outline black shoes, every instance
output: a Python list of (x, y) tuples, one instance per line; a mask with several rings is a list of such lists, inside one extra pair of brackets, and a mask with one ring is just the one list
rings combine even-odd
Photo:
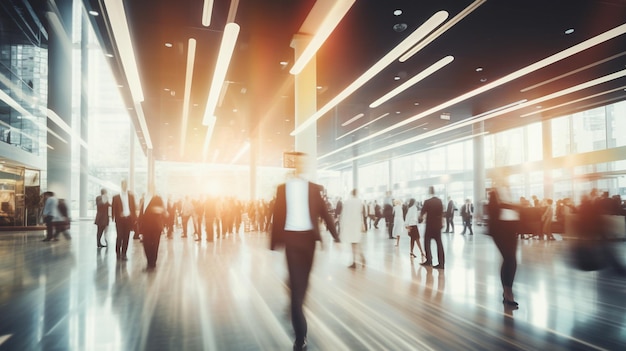
[(356, 263), (351, 264), (353, 265), (348, 266), (348, 268), (352, 269), (356, 269), (357, 265), (356, 267)]
[(410, 256), (412, 258), (416, 258), (417, 256), (413, 253), (411, 251)]
[(308, 349), (306, 339), (304, 341), (300, 343), (296, 341), (293, 346), (293, 350), (296, 351), (305, 351)]
[(440, 269), (442, 270), (444, 269), (444, 265), (440, 264), (439, 264), (435, 266), (432, 267), (436, 269)]
[(432, 262), (425, 261), (425, 262), (420, 263), (420, 265), (425, 266), (432, 266)]
[(507, 300), (503, 293), (503, 304), (510, 306), (511, 306), (517, 307), (519, 305), (516, 301), (512, 300)]

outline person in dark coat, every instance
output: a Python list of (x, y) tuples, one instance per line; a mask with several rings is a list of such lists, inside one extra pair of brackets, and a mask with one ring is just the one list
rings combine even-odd
[(96, 215), (94, 223), (97, 225), (97, 247), (100, 248), (108, 246), (102, 243), (101, 239), (105, 230), (109, 224), (109, 212), (110, 204), (107, 193), (107, 190), (103, 188), (100, 195), (96, 197)]
[(435, 240), (437, 246), (438, 264), (432, 268), (440, 269), (444, 269), (445, 263), (445, 256), (441, 239), (442, 219), (444, 210), (442, 200), (435, 196), (435, 191), (433, 186), (429, 186), (429, 192), (430, 198), (424, 201), (424, 203), (420, 213), (419, 221), (421, 224), (426, 216), (426, 222), (424, 238), (424, 247), (426, 259), (421, 265), (428, 266), (432, 266), (431, 240)]
[(149, 191), (145, 196), (140, 210), (140, 214), (138, 218), (138, 224), (143, 237), (143, 244), (147, 262), (147, 270), (150, 271), (155, 269), (157, 260), (161, 234), (162, 234), (166, 218), (166, 211), (164, 202), (160, 196), (154, 195), (154, 191)]

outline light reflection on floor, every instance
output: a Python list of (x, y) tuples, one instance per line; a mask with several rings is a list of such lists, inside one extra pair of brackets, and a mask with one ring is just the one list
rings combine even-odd
[[(162, 239), (157, 270), (146, 273), (143, 249), (139, 240), (131, 243), (128, 263), (117, 262), (112, 248), (96, 249), (94, 225), (86, 221), (73, 224), (71, 241), (41, 242), (38, 232), (0, 233), (0, 350), (289, 350), (293, 341), (289, 316), (284, 253), (268, 251), (266, 234), (254, 232), (210, 242), (182, 238)], [(352, 255), (346, 245), (327, 242), (317, 251), (306, 308), (309, 325), (309, 350), (576, 350), (601, 349), (616, 350), (626, 345), (626, 281), (608, 272), (584, 272), (573, 269), (566, 261), (567, 241), (521, 240), (518, 250), (519, 265), (514, 290), (521, 307), (517, 310), (506, 310), (501, 302), (499, 275), (500, 257), (490, 238), (476, 228), (477, 235), (443, 234), (447, 268), (443, 271), (423, 267), (409, 258), (409, 237), (402, 237), (399, 248), (380, 229), (368, 231), (363, 242), (368, 265), (352, 270), (347, 268)], [(626, 242), (616, 244), (623, 259), (626, 250)], [(108, 243), (114, 245), (115, 232), (112, 227)]]

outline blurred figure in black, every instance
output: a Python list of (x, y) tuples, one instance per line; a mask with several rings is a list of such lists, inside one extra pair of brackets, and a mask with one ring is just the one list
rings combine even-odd
[(103, 188), (100, 195), (96, 197), (96, 216), (94, 222), (97, 226), (97, 247), (100, 248), (108, 246), (104, 244), (103, 245), (101, 239), (104, 232), (109, 224), (109, 210), (110, 204), (107, 193), (107, 190)]
[(488, 215), (488, 231), (501, 254), (503, 259), (500, 272), (503, 291), (503, 304), (510, 306), (517, 307), (518, 303), (514, 300), (513, 288), (513, 284), (517, 266), (516, 254), (517, 246), (517, 233), (520, 219), (519, 206), (512, 203), (512, 199), (507, 180), (503, 178), (494, 183), (495, 187), (489, 192)]

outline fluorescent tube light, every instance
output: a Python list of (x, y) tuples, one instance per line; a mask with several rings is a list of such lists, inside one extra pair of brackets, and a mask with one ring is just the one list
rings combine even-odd
[(211, 18), (213, 10), (213, 5), (214, 1), (212, 0), (204, 0), (202, 18), (202, 25), (206, 27), (209, 27), (211, 23)]
[(533, 111), (533, 112), (521, 115), (522, 118), (541, 113), (558, 108), (563, 107), (568, 105), (586, 100), (597, 97), (603, 95), (608, 94), (625, 89), (626, 87), (626, 86), (622, 86), (617, 88), (602, 92), (585, 97), (569, 101), (568, 102), (557, 105), (547, 108), (539, 110)]
[(621, 25), (603, 33), (534, 63), (485, 85), (481, 87), (456, 97), (443, 103), (377, 132), (369, 135), (359, 140), (346, 145), (318, 158), (319, 160), (373, 138), (428, 116), (448, 107), (461, 102), (495, 88), (507, 83), (518, 78), (531, 73), (554, 63), (574, 55), (580, 52), (619, 36), (626, 33), (626, 24)]
[(404, 40), (358, 78), (328, 103), (306, 120), (298, 126), (291, 133), (292, 137), (300, 133), (349, 96), (366, 83), (377, 74), (378, 74), (401, 55), (427, 35), (447, 19), (448, 15), (447, 11), (440, 11), (436, 13)]
[(210, 118), (215, 116), (215, 111), (220, 93), (221, 88), (226, 76), (230, 62), (238, 36), (240, 28), (236, 23), (227, 23), (225, 27), (223, 36), (216, 64), (216, 67), (211, 84), (205, 112), (203, 120), (203, 125), (208, 125)]
[(315, 34), (307, 46), (296, 60), (293, 66), (290, 70), (290, 74), (296, 75), (300, 73), (303, 69), (310, 61), (330, 35), (351, 7), (356, 0), (336, 0), (335, 4), (329, 11), (317, 30)]
[(335, 140), (338, 140), (359, 130), (389, 115), (389, 112), (386, 113), (365, 124), (356, 128), (336, 138)]
[(400, 62), (404, 62), (414, 55), (438, 37), (472, 12), (481, 5), (487, 1), (485, 0), (477, 0), (466, 8), (449, 21), (443, 25), (414, 47), (398, 59)]
[[(617, 79), (626, 77), (626, 69), (571, 87), (521, 104), (517, 103), (509, 104), (510, 107), (503, 109), (501, 108), (493, 109), (497, 111), (489, 114), (480, 114), (484, 116), (479, 118), (473, 117), (450, 126), (427, 132), (421, 135), (411, 138), (386, 146), (377, 149), (368, 153), (345, 160), (343, 160), (333, 165), (329, 166), (330, 167), (370, 156), (421, 140), (473, 124), (487, 120), (516, 110), (535, 105), (542, 102), (569, 94)], [(318, 160), (329, 155), (328, 154), (318, 158)]]
[(347, 121), (341, 124), (341, 126), (346, 126), (363, 117), (364, 115), (364, 113), (360, 113)]
[(445, 66), (454, 60), (454, 56), (446, 56), (435, 63), (426, 69), (422, 71), (396, 88), (386, 94), (369, 105), (370, 108), (375, 108), (379, 106), (394, 97), (417, 83)]
[(187, 129), (189, 117), (190, 102), (190, 98), (192, 81), (194, 65), (195, 61), (196, 41), (193, 37), (188, 40), (187, 62), (185, 82), (183, 102), (182, 120), (181, 127), (181, 137), (180, 154), (183, 155), (185, 149)]

